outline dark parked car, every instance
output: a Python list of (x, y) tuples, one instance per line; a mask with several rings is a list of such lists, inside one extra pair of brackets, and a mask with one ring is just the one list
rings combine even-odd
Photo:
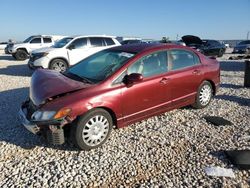
[(235, 46), (233, 52), (234, 53), (241, 53), (250, 54), (250, 40), (245, 40), (247, 41), (242, 41)]
[(196, 36), (188, 35), (182, 37), (182, 40), (186, 45), (199, 51), (205, 55), (208, 56), (215, 56), (222, 57), (225, 52), (226, 48), (224, 44), (216, 40), (212, 40), (204, 39), (203, 40)]
[(210, 102), (211, 98), (216, 92), (220, 82), (220, 76), (219, 63), (214, 59), (210, 59), (197, 51), (190, 48), (178, 45), (158, 44), (139, 44), (137, 45), (128, 45), (111, 48), (92, 55), (71, 67), (65, 72), (61, 73), (51, 70), (39, 69), (34, 72), (31, 79), (30, 94), (29, 100), (25, 101), (22, 106), (19, 113), (23, 125), (30, 131), (36, 134), (45, 133), (50, 142), (54, 144), (62, 144), (64, 141), (64, 134), (68, 132), (72, 140), (79, 148), (86, 150), (98, 147), (106, 141), (113, 127), (120, 128), (152, 116), (174, 109), (189, 105), (193, 105), (196, 108), (205, 108)]
[(124, 40), (120, 42), (122, 44), (120, 45), (131, 44), (136, 44), (143, 43), (142, 40), (138, 39), (127, 39), (129, 40)]

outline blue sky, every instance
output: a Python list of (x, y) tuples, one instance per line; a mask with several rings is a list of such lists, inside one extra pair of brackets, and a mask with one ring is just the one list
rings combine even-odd
[(167, 36), (174, 40), (177, 35), (182, 36), (188, 34), (198, 35), (203, 38), (218, 39), (245, 39), (248, 31), (250, 31), (250, 0), (176, 0), (93, 0), (44, 0), (40, 1), (36, 0), (5, 0), (0, 3), (1, 10), (0, 13), (0, 41), (5, 41), (10, 38), (17, 40), (23, 40), (29, 36), (35, 34), (77, 35), (80, 34), (103, 34), (121, 36), (137, 36), (147, 38), (161, 39), (162, 36)]

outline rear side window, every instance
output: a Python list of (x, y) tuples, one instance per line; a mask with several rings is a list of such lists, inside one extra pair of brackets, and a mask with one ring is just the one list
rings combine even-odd
[(105, 46), (105, 44), (103, 38), (99, 37), (93, 37), (89, 38), (90, 40), (91, 46), (99, 47), (100, 46)]
[(116, 44), (115, 43), (111, 38), (104, 38), (105, 41), (107, 46), (112, 45)]
[(176, 70), (185, 68), (190, 67), (195, 65), (200, 64), (200, 61), (197, 55), (189, 51), (183, 50), (169, 50), (168, 53), (168, 70)]
[(37, 43), (41, 43), (41, 38), (35, 38), (31, 40), (30, 43), (36, 44)]
[(78, 39), (75, 39), (77, 40), (73, 41), (71, 45), (73, 46), (74, 44), (74, 49), (78, 49), (83, 48), (87, 45), (87, 38), (82, 38)]
[(51, 38), (43, 38), (44, 43), (52, 43), (52, 42)]

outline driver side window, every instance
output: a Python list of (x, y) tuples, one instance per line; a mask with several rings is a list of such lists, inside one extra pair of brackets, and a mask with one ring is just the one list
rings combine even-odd
[(84, 48), (87, 44), (87, 39), (85, 38), (79, 38), (81, 39), (76, 39), (76, 40), (72, 42), (71, 46), (74, 46), (74, 49), (79, 49)]
[(138, 73), (143, 75), (143, 77), (149, 77), (162, 74), (163, 73), (167, 72), (167, 52), (165, 51), (159, 51), (145, 56), (143, 57), (139, 60), (129, 67), (127, 73), (128, 75), (132, 73)]
[(33, 44), (37, 44), (41, 43), (41, 38), (35, 38), (31, 40), (30, 43)]

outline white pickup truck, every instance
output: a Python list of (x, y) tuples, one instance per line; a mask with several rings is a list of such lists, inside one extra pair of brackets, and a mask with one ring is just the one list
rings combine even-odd
[[(18, 60), (23, 60), (28, 59), (31, 52), (33, 50), (46, 47), (49, 47), (53, 45), (55, 40), (53, 37), (54, 36), (40, 35), (34, 35), (36, 36), (31, 36), (24, 40), (23, 42), (19, 43), (9, 43), (5, 49), (5, 53), (8, 54), (12, 54), (13, 57)], [(62, 37), (64, 36), (58, 37), (57, 35), (57, 39), (63, 38)]]

